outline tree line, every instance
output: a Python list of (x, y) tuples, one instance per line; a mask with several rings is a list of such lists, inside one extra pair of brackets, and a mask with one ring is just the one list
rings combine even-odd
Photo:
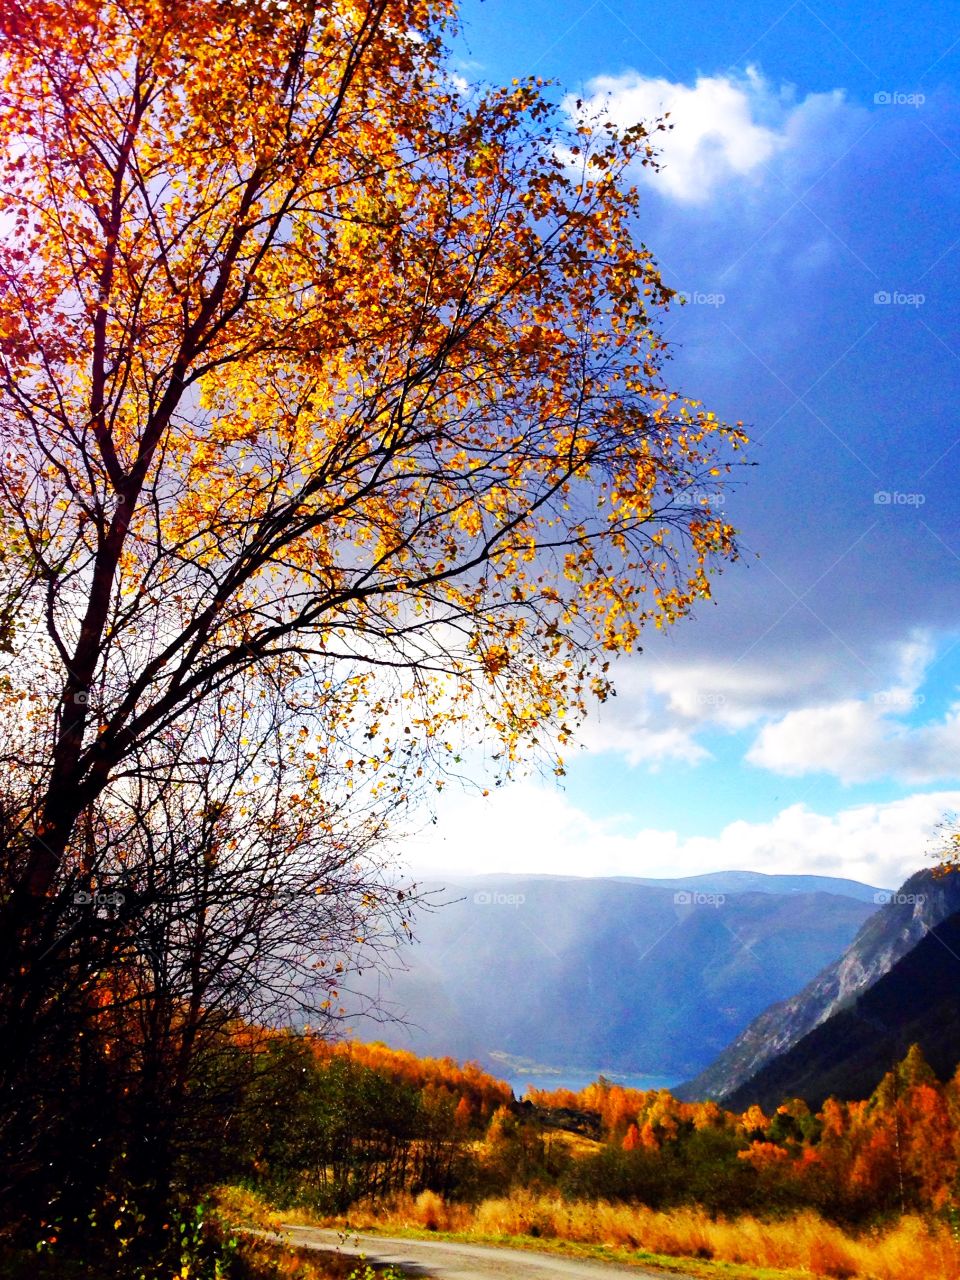
[[(955, 1215), (960, 1164), (960, 1069), (945, 1083), (938, 1080), (916, 1045), (887, 1073), (870, 1098), (854, 1101), (828, 1100), (816, 1113), (801, 1099), (787, 1099), (769, 1116), (755, 1106), (737, 1114), (711, 1102), (683, 1103), (665, 1090), (632, 1090), (602, 1079), (578, 1092), (532, 1090), (519, 1105), (502, 1083), (448, 1061), (425, 1063), (379, 1046), (311, 1046), (289, 1039), (275, 1047), (299, 1073), (271, 1129), (269, 1143), (247, 1168), (247, 1177), (274, 1203), (303, 1203), (328, 1213), (362, 1200), (388, 1200), (393, 1193), (433, 1191), (451, 1200), (471, 1202), (520, 1190), (558, 1191), (572, 1201), (599, 1199), (664, 1208), (694, 1204), (713, 1214), (775, 1216), (811, 1209), (840, 1224), (860, 1227), (906, 1213)], [(591, 1116), (597, 1121), (597, 1140), (586, 1140), (576, 1119)], [(348, 1153), (345, 1165), (333, 1152)], [(329, 1143), (339, 1123), (341, 1137)]]

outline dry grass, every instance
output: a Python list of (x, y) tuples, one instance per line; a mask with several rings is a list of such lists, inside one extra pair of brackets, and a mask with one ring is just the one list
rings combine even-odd
[(357, 1260), (333, 1255), (308, 1254), (273, 1242), (254, 1240), (244, 1240), (241, 1245), (241, 1254), (245, 1270), (250, 1280), (316, 1280), (348, 1280), (351, 1273), (360, 1269)]
[(216, 1206), (225, 1221), (236, 1226), (253, 1227), (265, 1230), (277, 1230), (283, 1221), (289, 1221), (288, 1215), (270, 1208), (258, 1194), (243, 1187), (225, 1185), (217, 1189), (215, 1199)]
[(603, 1143), (599, 1141), (578, 1133), (567, 1130), (549, 1130), (544, 1136), (547, 1143), (552, 1151), (559, 1150), (574, 1158), (579, 1158), (597, 1153), (603, 1149)]
[(695, 1207), (659, 1212), (642, 1207), (604, 1203), (568, 1203), (559, 1198), (517, 1193), (508, 1198), (486, 1200), (476, 1207), (447, 1203), (430, 1191), (415, 1197), (400, 1197), (388, 1206), (370, 1206), (350, 1213), (352, 1226), (415, 1228), (460, 1234), (519, 1236), (561, 1240), (679, 1257), (696, 1258), (784, 1270), (792, 1269), (835, 1280), (957, 1280), (960, 1275), (960, 1247), (944, 1227), (927, 1226), (921, 1219), (909, 1217), (883, 1232), (854, 1237), (810, 1212), (780, 1221), (744, 1217), (717, 1221)]

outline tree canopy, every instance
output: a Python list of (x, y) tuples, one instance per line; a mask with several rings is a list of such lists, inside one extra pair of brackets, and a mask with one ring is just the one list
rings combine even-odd
[(33, 761), (26, 761), (42, 796), (24, 874), (36, 894), (51, 888), (77, 818), (145, 743), (160, 743), (198, 704), (251, 667), (283, 685), (308, 680), (310, 705), (327, 707), (329, 738), (361, 728), (384, 761), (398, 746), (379, 676), (399, 672), (391, 692), (412, 699), (405, 720), (427, 738), (471, 701), (511, 749), (553, 721), (562, 735), (589, 692), (604, 693), (603, 657), (634, 646), (642, 624), (672, 622), (708, 591), (708, 570), (734, 551), (730, 526), (690, 495), (740, 437), (665, 385), (655, 312), (669, 301), (650, 251), (635, 237), (638, 198), (624, 174), (654, 156), (647, 128), (591, 130), (559, 119), (534, 81), (466, 94), (447, 68), (443, 44), (453, 11), (439, 0), (368, 3), (63, 3), (3, 4), (3, 130), (0, 373), (8, 584), (4, 615), (11, 695), (32, 694)]

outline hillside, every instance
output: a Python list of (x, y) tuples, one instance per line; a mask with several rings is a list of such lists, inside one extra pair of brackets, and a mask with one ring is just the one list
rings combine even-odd
[(960, 912), (930, 930), (920, 942), (849, 1006), (839, 1010), (723, 1101), (736, 1112), (756, 1103), (769, 1112), (788, 1097), (801, 1097), (815, 1110), (830, 1096), (848, 1100), (870, 1096), (886, 1072), (904, 1057), (911, 1044), (918, 1043), (930, 1065), (942, 1080), (951, 1077), (960, 1059)]
[[(708, 877), (665, 886), (633, 880), (497, 876), (448, 881), (437, 901), (447, 904), (417, 921), (417, 943), (401, 954), (405, 966), (379, 985), (381, 1003), (402, 1025), (352, 1019), (358, 1037), (379, 1037), (414, 1052), (471, 1057), (492, 1066), (492, 1053), (564, 1067), (681, 1077), (701, 1069), (765, 1007), (797, 990), (844, 949), (875, 908), (870, 886), (834, 893), (796, 891), (795, 878), (785, 877), (784, 891), (724, 892)], [(374, 995), (376, 979), (369, 978), (362, 992)]]
[(692, 891), (731, 893), (758, 892), (777, 894), (821, 892), (850, 897), (876, 905), (884, 890), (849, 879), (812, 875), (767, 874), (762, 872), (734, 870), (668, 879), (636, 878), (625, 882), (664, 888), (687, 889)]
[(889, 903), (883, 905), (866, 921), (846, 951), (822, 971), (799, 992), (763, 1011), (705, 1070), (675, 1091), (685, 1099), (731, 1097), (766, 1065), (787, 1052), (805, 1036), (878, 981), (933, 928), (960, 909), (960, 876), (937, 877), (932, 870), (924, 870), (909, 878)]

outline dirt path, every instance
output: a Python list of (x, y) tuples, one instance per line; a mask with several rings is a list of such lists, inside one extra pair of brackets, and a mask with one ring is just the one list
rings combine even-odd
[(410, 1277), (430, 1277), (434, 1280), (602, 1280), (617, 1276), (661, 1280), (668, 1274), (676, 1280), (693, 1280), (688, 1276), (615, 1263), (573, 1258), (512, 1248), (439, 1240), (404, 1239), (351, 1233), (344, 1244), (340, 1232), (328, 1229), (291, 1225), (283, 1227), (293, 1245), (303, 1248), (342, 1252), (351, 1256), (363, 1256), (372, 1262), (397, 1265)]

